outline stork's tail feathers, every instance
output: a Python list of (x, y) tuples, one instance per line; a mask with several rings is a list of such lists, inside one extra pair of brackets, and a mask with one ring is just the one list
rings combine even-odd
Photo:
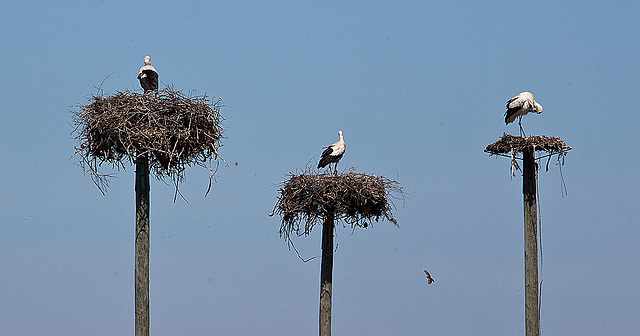
[(505, 113), (505, 124), (508, 124), (514, 121), (515, 121), (516, 117), (517, 117), (516, 114), (519, 110), (521, 108), (508, 108), (506, 112)]
[(323, 156), (319, 162), (318, 167), (318, 169), (322, 168), (326, 166), (331, 163), (329, 156)]

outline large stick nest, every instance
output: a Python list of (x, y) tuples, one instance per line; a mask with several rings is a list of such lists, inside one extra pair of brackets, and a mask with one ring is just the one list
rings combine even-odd
[(572, 149), (563, 140), (557, 137), (547, 136), (537, 136), (521, 137), (510, 135), (505, 133), (499, 140), (487, 146), (485, 152), (494, 155), (521, 153), (526, 147), (534, 146), (536, 151), (544, 151), (551, 155), (559, 154), (563, 154)]
[(298, 175), (290, 174), (290, 178), (283, 182), (279, 190), (280, 194), (274, 212), (282, 217), (280, 235), (288, 238), (292, 232), (298, 235), (308, 235), (315, 224), (322, 223), (323, 219), (329, 212), (333, 212), (336, 220), (342, 220), (353, 227), (368, 227), (375, 220), (385, 219), (398, 226), (397, 222), (392, 215), (393, 204), (390, 197), (396, 198), (403, 195), (402, 189), (398, 182), (379, 176), (351, 172), (335, 175), (326, 173), (320, 174), (304, 172)]
[[(105, 178), (109, 176), (100, 174), (97, 169), (105, 162), (116, 168), (125, 168), (124, 162), (134, 163), (138, 156), (148, 155), (150, 167), (157, 179), (171, 177), (177, 185), (183, 178), (183, 172), (188, 165), (199, 165), (209, 168), (213, 177), (221, 158), (218, 153), (223, 133), (221, 122), (223, 118), (220, 113), (221, 99), (214, 100), (207, 96), (187, 96), (170, 88), (165, 88), (156, 92), (144, 94), (131, 91), (118, 92), (113, 96), (93, 95), (88, 105), (77, 106), (74, 115), (77, 137), (80, 143), (75, 152), (80, 156), (82, 166), (90, 172), (94, 181), (102, 192), (108, 184)], [(213, 169), (212, 160), (217, 164)]]

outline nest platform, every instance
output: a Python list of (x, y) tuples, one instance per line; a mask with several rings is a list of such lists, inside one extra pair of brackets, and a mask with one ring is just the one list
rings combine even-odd
[(517, 153), (521, 153), (526, 147), (534, 146), (535, 151), (543, 151), (550, 155), (565, 154), (572, 149), (561, 138), (549, 136), (536, 136), (522, 137), (510, 135), (505, 133), (499, 140), (487, 146), (485, 152), (494, 155), (502, 155), (509, 156)]
[(350, 172), (337, 174), (325, 173), (320, 174), (304, 172), (298, 175), (291, 174), (289, 179), (283, 182), (279, 190), (280, 194), (274, 212), (282, 217), (282, 222), (279, 235), (288, 237), (292, 233), (299, 235), (308, 235), (315, 224), (321, 223), (327, 213), (333, 212), (336, 220), (342, 220), (353, 227), (361, 227), (365, 228), (371, 225), (373, 221), (388, 220), (397, 226), (397, 222), (392, 215), (393, 204), (391, 200), (392, 194), (402, 195), (402, 189), (398, 183), (381, 176)]
[(213, 172), (211, 163), (215, 160), (217, 168), (220, 158), (218, 153), (223, 135), (220, 99), (213, 100), (206, 96), (187, 96), (170, 88), (165, 88), (155, 92), (144, 94), (132, 91), (122, 91), (110, 96), (94, 95), (89, 100), (89, 104), (75, 107), (74, 118), (77, 136), (80, 144), (76, 149), (76, 155), (80, 156), (82, 166), (88, 169), (99, 188), (106, 186), (104, 175), (98, 174), (98, 168), (105, 163), (118, 168), (124, 168), (124, 162), (134, 163), (138, 156), (148, 155), (151, 170), (158, 179), (169, 177), (178, 183), (183, 177), (183, 172), (186, 167), (192, 165), (207, 166)]

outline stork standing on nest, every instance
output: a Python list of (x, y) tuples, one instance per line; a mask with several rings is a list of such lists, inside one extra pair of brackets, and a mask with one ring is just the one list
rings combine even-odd
[(144, 61), (145, 65), (139, 69), (139, 73), (137, 77), (140, 81), (140, 83), (145, 93), (152, 91), (158, 90), (158, 74), (154, 67), (151, 64), (151, 60), (150, 56), (145, 56)]
[(521, 122), (522, 116), (532, 112), (539, 114), (543, 112), (543, 108), (540, 104), (536, 102), (533, 95), (529, 92), (522, 92), (508, 101), (506, 105), (507, 109), (505, 113), (505, 122), (507, 125), (512, 122), (518, 117), (519, 121), (520, 131), (520, 137), (527, 137), (522, 127)]
[[(339, 137), (339, 141), (329, 146), (325, 147), (326, 149), (323, 151), (322, 156), (318, 165), (318, 169), (322, 168), (335, 162), (334, 170), (334, 174), (337, 174), (337, 164), (344, 154), (346, 150), (346, 145), (344, 141), (342, 131), (338, 132)], [(329, 165), (329, 169), (331, 168)]]

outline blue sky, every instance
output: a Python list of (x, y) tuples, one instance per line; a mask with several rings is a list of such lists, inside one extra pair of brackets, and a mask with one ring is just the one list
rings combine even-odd
[[(398, 179), (409, 196), (395, 205), (399, 228), (383, 221), (366, 230), (338, 229), (334, 264), (333, 333), (355, 335), (521, 335), (524, 323), (522, 198), (520, 177), (510, 178), (508, 159), (489, 157), (482, 150), (505, 132), (517, 135), (517, 125), (504, 126), (504, 102), (521, 91), (531, 91), (544, 107), (544, 114), (524, 117), (526, 133), (561, 136), (572, 148), (563, 170), (569, 196), (562, 198), (559, 169), (553, 165), (539, 176), (544, 249), (542, 331), (549, 335), (631, 335), (640, 330), (640, 302), (638, 238), (640, 156), (635, 152), (639, 138), (640, 27), (638, 2), (391, 2), (139, 2), (111, 1), (63, 2), (41, 1), (0, 3), (0, 133), (2, 157), (0, 192), (0, 327), (5, 335), (100, 335), (133, 334), (134, 169), (118, 172), (104, 197), (76, 164), (71, 109), (86, 102), (103, 80), (105, 93), (139, 88), (136, 75), (145, 55), (150, 55), (163, 85), (223, 97), (226, 137), (221, 153), (232, 166), (219, 170), (211, 194), (205, 198), (208, 170), (190, 167), (181, 190), (189, 202), (173, 201), (173, 186), (155, 180), (151, 186), (151, 331), (153, 335), (314, 335), (317, 331), (320, 260), (302, 263), (278, 236), (279, 219), (267, 216), (276, 202), (278, 185), (290, 173), (318, 160), (322, 147), (337, 140), (337, 130), (343, 130), (348, 149), (339, 167)], [(295, 240), (296, 246), (304, 257), (320, 255), (320, 229)], [(427, 286), (422, 269), (428, 269), (437, 282)]]

